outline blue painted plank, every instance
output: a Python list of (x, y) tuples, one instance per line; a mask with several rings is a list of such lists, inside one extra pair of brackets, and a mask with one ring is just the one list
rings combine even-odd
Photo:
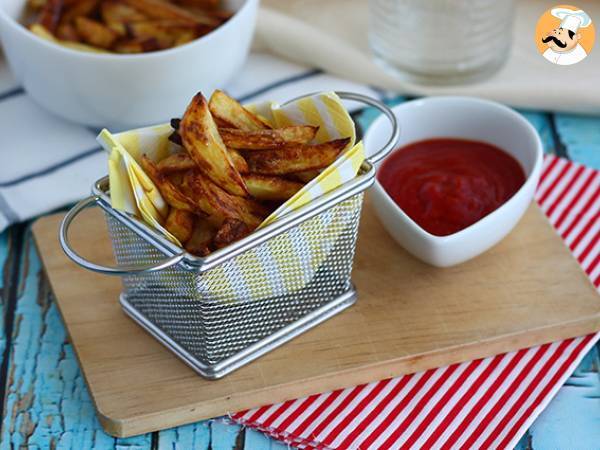
[(292, 447), (277, 441), (271, 439), (262, 433), (252, 429), (247, 428), (245, 432), (244, 450), (287, 450), (292, 448)]
[(587, 165), (596, 169), (600, 169), (600, 117), (596, 116), (581, 116), (570, 114), (555, 114), (555, 124), (558, 136), (566, 148), (567, 153), (570, 159)]
[(41, 264), (30, 236), (28, 234), (22, 257), (23, 277), (17, 303), (10, 356), (10, 368), (7, 381), (7, 394), (0, 438), (0, 450), (10, 450), (20, 448), (70, 450), (106, 449), (131, 450), (149, 450), (151, 446), (151, 434), (125, 439), (116, 439), (103, 432), (96, 417), (94, 408), (56, 306), (52, 299), (48, 285), (43, 274)]
[(0, 236), (0, 268), (2, 268), (0, 279), (0, 327), (0, 359), (4, 352), (6, 343), (5, 322), (6, 312), (8, 297), (8, 287), (9, 281), (12, 271), (10, 266), (11, 262), (11, 254), (10, 249), (11, 245), (10, 232), (5, 230)]
[(205, 450), (209, 449), (211, 438), (211, 429), (209, 420), (162, 431), (158, 433), (158, 450), (186, 450), (190, 449), (199, 450)]
[(243, 429), (238, 425), (231, 424), (223, 420), (218, 419), (210, 422), (211, 430), (211, 450), (231, 450), (235, 448), (240, 433)]
[(586, 449), (595, 450), (600, 449), (600, 360), (598, 346), (595, 346), (586, 356), (574, 373), (560, 390), (548, 406), (530, 428), (532, 445), (534, 450), (553, 449)]
[(550, 114), (530, 111), (519, 111), (534, 127), (538, 131), (544, 148), (544, 152), (556, 154), (556, 150), (551, 125), (551, 119)]

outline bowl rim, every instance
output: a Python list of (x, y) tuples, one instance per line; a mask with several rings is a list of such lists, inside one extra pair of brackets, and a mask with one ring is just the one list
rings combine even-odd
[(239, 16), (253, 5), (258, 6), (259, 0), (243, 0), (243, 4), (236, 10), (231, 18), (208, 33), (183, 45), (155, 51), (143, 53), (99, 53), (82, 51), (63, 46), (57, 43), (44, 39), (28, 30), (22, 23), (7, 14), (3, 6), (0, 6), (0, 19), (6, 22), (6, 24), (18, 33), (25, 35), (44, 46), (50, 49), (56, 50), (78, 58), (84, 59), (89, 58), (100, 60), (115, 60), (121, 62), (128, 59), (137, 60), (149, 59), (172, 55), (186, 50), (203, 42), (204, 43), (209, 42), (218, 34), (231, 27), (240, 20)]
[[(425, 240), (434, 244), (446, 244), (453, 241), (462, 240), (470, 234), (473, 230), (494, 220), (513, 204), (522, 193), (533, 183), (537, 184), (540, 175), (543, 162), (543, 145), (538, 132), (525, 117), (513, 109), (503, 104), (490, 100), (467, 96), (440, 95), (415, 99), (398, 104), (391, 108), (395, 116), (397, 111), (417, 106), (424, 103), (453, 102), (463, 102), (480, 105), (504, 113), (521, 124), (524, 132), (533, 136), (535, 144), (535, 161), (525, 181), (521, 186), (507, 201), (485, 216), (463, 229), (451, 234), (443, 236), (435, 235), (425, 230), (400, 208), (380, 183), (376, 173), (373, 188), (377, 194), (382, 194), (391, 207), (394, 216), (408, 225)], [(369, 127), (365, 133), (364, 139), (365, 143), (369, 135), (383, 118), (379, 116)], [(380, 169), (382, 163), (401, 147), (397, 147), (376, 164), (376, 171)], [(430, 136), (431, 139), (449, 137), (447, 136)]]

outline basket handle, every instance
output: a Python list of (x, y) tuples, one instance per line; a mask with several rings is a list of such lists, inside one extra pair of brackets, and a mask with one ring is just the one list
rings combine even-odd
[(341, 99), (355, 101), (374, 107), (387, 117), (390, 122), (392, 129), (390, 137), (383, 147), (371, 155), (367, 160), (369, 163), (373, 164), (379, 161), (389, 154), (393, 150), (397, 143), (400, 135), (400, 129), (397, 119), (391, 109), (381, 101), (372, 98), (358, 93), (336, 91), (336, 93)]
[(158, 263), (141, 266), (126, 266), (112, 267), (100, 265), (89, 261), (74, 251), (70, 243), (68, 232), (71, 224), (76, 217), (83, 210), (94, 203), (98, 203), (99, 197), (96, 195), (92, 195), (77, 203), (65, 216), (60, 224), (59, 233), (59, 241), (63, 250), (68, 257), (77, 264), (89, 270), (109, 275), (128, 275), (155, 272), (173, 266), (182, 260), (185, 256), (185, 252), (177, 254)]

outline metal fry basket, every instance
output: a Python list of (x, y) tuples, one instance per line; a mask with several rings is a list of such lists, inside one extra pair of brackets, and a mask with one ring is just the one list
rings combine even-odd
[[(85, 268), (101, 273), (122, 276), (123, 288), (119, 301), (127, 314), (202, 376), (216, 380), (338, 313), (355, 302), (356, 292), (350, 278), (352, 268), (364, 191), (374, 182), (375, 172), (373, 164), (391, 151), (398, 139), (399, 131), (394, 115), (383, 103), (362, 95), (338, 91), (339, 98), (361, 102), (379, 109), (391, 122), (391, 136), (383, 147), (364, 162), (356, 178), (237, 242), (202, 258), (187, 253), (138, 219), (111, 207), (108, 178), (103, 178), (94, 185), (91, 196), (81, 201), (68, 212), (61, 225), (59, 238), (64, 251), (75, 262)], [(86, 260), (72, 249), (68, 236), (69, 225), (81, 211), (92, 204), (104, 210), (117, 267), (105, 267)]]

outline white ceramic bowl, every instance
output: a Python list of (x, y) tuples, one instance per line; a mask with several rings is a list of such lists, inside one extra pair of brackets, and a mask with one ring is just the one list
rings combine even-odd
[[(450, 137), (487, 142), (507, 151), (520, 163), (526, 174), (526, 181), (516, 194), (500, 207), (474, 224), (456, 233), (442, 237), (433, 235), (424, 230), (399, 208), (377, 181), (369, 193), (374, 204), (376, 213), (386, 229), (398, 243), (415, 256), (434, 266), (445, 267), (461, 263), (482, 253), (497, 243), (508, 234), (521, 218), (531, 202), (538, 182), (542, 165), (543, 148), (538, 133), (524, 117), (510, 108), (494, 102), (466, 97), (430, 97), (401, 104), (392, 109), (401, 127), (401, 137), (397, 147), (402, 147), (410, 143), (431, 138)], [(367, 131), (364, 140), (367, 151), (381, 147), (389, 135), (389, 125), (385, 118), (379, 117)]]
[(244, 63), (251, 42), (259, 0), (229, 0), (224, 3), (237, 12), (229, 21), (205, 36), (179, 47), (145, 54), (96, 54), (72, 50), (39, 38), (19, 23), (26, 0), (1, 0), (0, 5), (0, 38), (11, 68), (16, 78), (36, 102), (52, 112), (69, 120), (90, 126), (123, 129), (163, 122), (182, 113), (192, 96), (200, 90), (208, 96), (214, 89), (223, 87)]

